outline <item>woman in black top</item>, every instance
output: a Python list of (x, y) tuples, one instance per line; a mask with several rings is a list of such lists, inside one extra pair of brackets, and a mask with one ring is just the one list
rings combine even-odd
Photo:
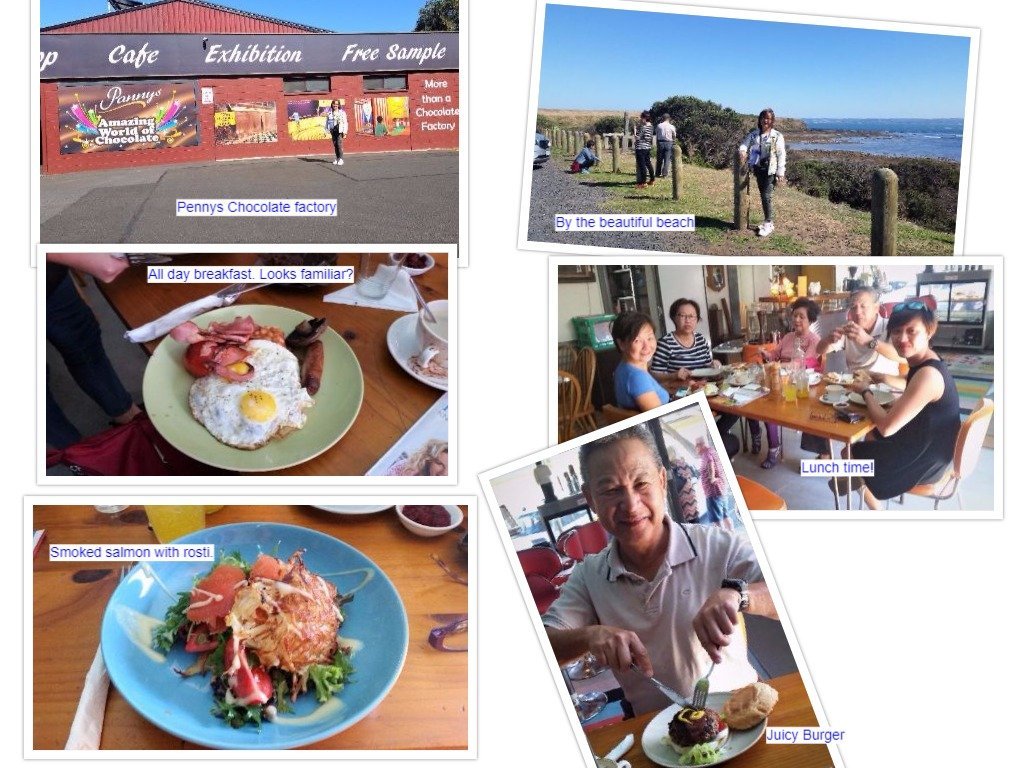
[(655, 171), (650, 155), (654, 140), (654, 129), (649, 111), (643, 111), (641, 115), (641, 122), (636, 129), (635, 138), (636, 175), (637, 189), (653, 185), (655, 181)]
[(865, 501), (870, 508), (879, 509), (878, 500), (898, 496), (918, 484), (934, 482), (941, 478), (951, 463), (960, 426), (959, 399), (954, 381), (945, 364), (930, 347), (930, 339), (938, 327), (933, 312), (922, 302), (910, 301), (896, 305), (888, 323), (889, 339), (899, 354), (908, 361), (910, 368), (904, 393), (887, 412), (877, 403), (869, 386), (863, 383), (851, 384), (850, 388), (862, 393), (869, 414), (876, 427), (866, 441), (852, 445), (852, 458), (857, 459), (875, 459), (874, 477), (865, 477)]

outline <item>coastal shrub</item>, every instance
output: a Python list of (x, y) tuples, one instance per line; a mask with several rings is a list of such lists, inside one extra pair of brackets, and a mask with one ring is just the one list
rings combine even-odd
[(555, 124), (553, 119), (546, 115), (538, 114), (536, 122), (536, 131), (547, 135), (550, 130)]
[(731, 165), (733, 152), (749, 128), (740, 116), (732, 109), (710, 101), (701, 100), (691, 96), (674, 96), (662, 101), (656, 102), (649, 108), (656, 124), (663, 113), (668, 113), (677, 130), (678, 137), (684, 156), (691, 161), (717, 168), (725, 168)]
[(624, 129), (624, 119), (620, 116), (610, 115), (606, 115), (599, 118), (589, 127), (588, 132), (593, 133), (605, 134), (612, 133), (622, 133)]
[(951, 233), (955, 230), (959, 172), (959, 163), (927, 158), (909, 158), (883, 157), (854, 153), (814, 151), (790, 151), (787, 166), (787, 179), (795, 187), (812, 196), (826, 198), (834, 203), (843, 203), (860, 210), (870, 210), (872, 175), (876, 168), (889, 167), (899, 176), (899, 217), (925, 227)]

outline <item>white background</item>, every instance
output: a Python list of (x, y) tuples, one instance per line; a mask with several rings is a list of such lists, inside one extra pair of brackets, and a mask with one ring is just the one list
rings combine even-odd
[[(841, 753), (852, 768), (880, 765), (1008, 765), (1020, 759), (1013, 724), (1020, 713), (1021, 654), (1018, 584), (1010, 564), (1019, 562), (1022, 532), (1012, 484), (1004, 522), (760, 522), (757, 527), (831, 725), (848, 731)], [(460, 273), (460, 491), (479, 494), (476, 474), (547, 445), (548, 286), (546, 257), (516, 250), (523, 137), (534, 133), (526, 124), (534, 12), (529, 0), (475, 1), (470, 19), (468, 70), (473, 131), (470, 138), (470, 269)], [(977, 27), (982, 29), (965, 244), (967, 255), (1007, 255), (1004, 277), (1012, 333), (1021, 219), (1018, 214), (1022, 148), (1020, 13), (992, 0), (956, 4), (861, 0), (857, 4), (775, 0), (757, 4), (751, 10), (841, 14), (873, 19)], [(480, 520), (479, 756), (485, 766), (584, 766), (491, 520)], [(8, 180), (3, 189), (4, 229), (9, 235), (4, 272), (8, 360), (3, 384), (6, 422), (0, 455), (5, 469), (5, 532), (10, 542), (21, 536), (20, 496), (34, 491), (32, 385), (34, 276), (28, 267), (28, 176), (39, 169), (21, 165), (39, 130), (22, 119), (30, 97), (27, 4), (11, 3), (2, 50), (8, 87), (3, 137)], [(2, 640), (10, 668), (3, 753), (17, 759), (21, 737), (15, 703), (20, 633), (7, 632)], [(594, 71), (616, 63), (614, 40), (593, 37)], [(1006, 443), (1006, 465), (1011, 484), (1021, 448)], [(1014, 382), (1014, 340), (1010, 337), (1004, 378)], [(651, 44), (685, 45), (685, 41), (664, 42), (650, 29)], [(765, 45), (765, 62), (786, 53)], [(308, 493), (344, 491), (336, 486), (303, 489)], [(1013, 397), (1001, 417), (1012, 424)]]

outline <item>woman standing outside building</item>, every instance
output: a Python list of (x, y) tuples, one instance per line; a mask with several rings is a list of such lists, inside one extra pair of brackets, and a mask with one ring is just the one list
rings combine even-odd
[(336, 99), (332, 101), (326, 116), (325, 126), (332, 139), (336, 159), (334, 165), (343, 165), (343, 141), (348, 131), (347, 117), (340, 101)]
[(785, 186), (786, 152), (784, 137), (780, 132), (774, 129), (775, 113), (771, 108), (765, 108), (758, 115), (758, 126), (745, 137), (739, 147), (739, 151), (746, 160), (757, 181), (765, 220), (758, 228), (758, 236), (766, 237), (774, 233), (773, 212), (773, 192), (776, 185)]

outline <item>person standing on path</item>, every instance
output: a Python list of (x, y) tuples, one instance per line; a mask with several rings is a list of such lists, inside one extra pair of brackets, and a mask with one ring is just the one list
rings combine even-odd
[(331, 136), (336, 158), (333, 164), (338, 165), (344, 165), (343, 152), (343, 140), (347, 134), (348, 130), (347, 116), (339, 100), (333, 100), (327, 113), (325, 123), (325, 128)]
[(651, 121), (650, 112), (645, 110), (641, 114), (641, 121), (635, 132), (635, 146), (637, 189), (654, 185), (655, 173), (650, 155), (654, 140), (654, 127)]
[(670, 114), (664, 113), (656, 129), (657, 143), (657, 176), (663, 178), (667, 177), (671, 163), (673, 146), (676, 140), (676, 130), (670, 119)]
[(784, 137), (780, 132), (774, 129), (775, 113), (771, 108), (765, 108), (758, 115), (758, 126), (745, 137), (739, 147), (741, 159), (745, 159), (757, 181), (765, 220), (758, 228), (758, 236), (766, 237), (774, 233), (773, 212), (773, 190), (776, 185), (785, 186), (786, 152)]

